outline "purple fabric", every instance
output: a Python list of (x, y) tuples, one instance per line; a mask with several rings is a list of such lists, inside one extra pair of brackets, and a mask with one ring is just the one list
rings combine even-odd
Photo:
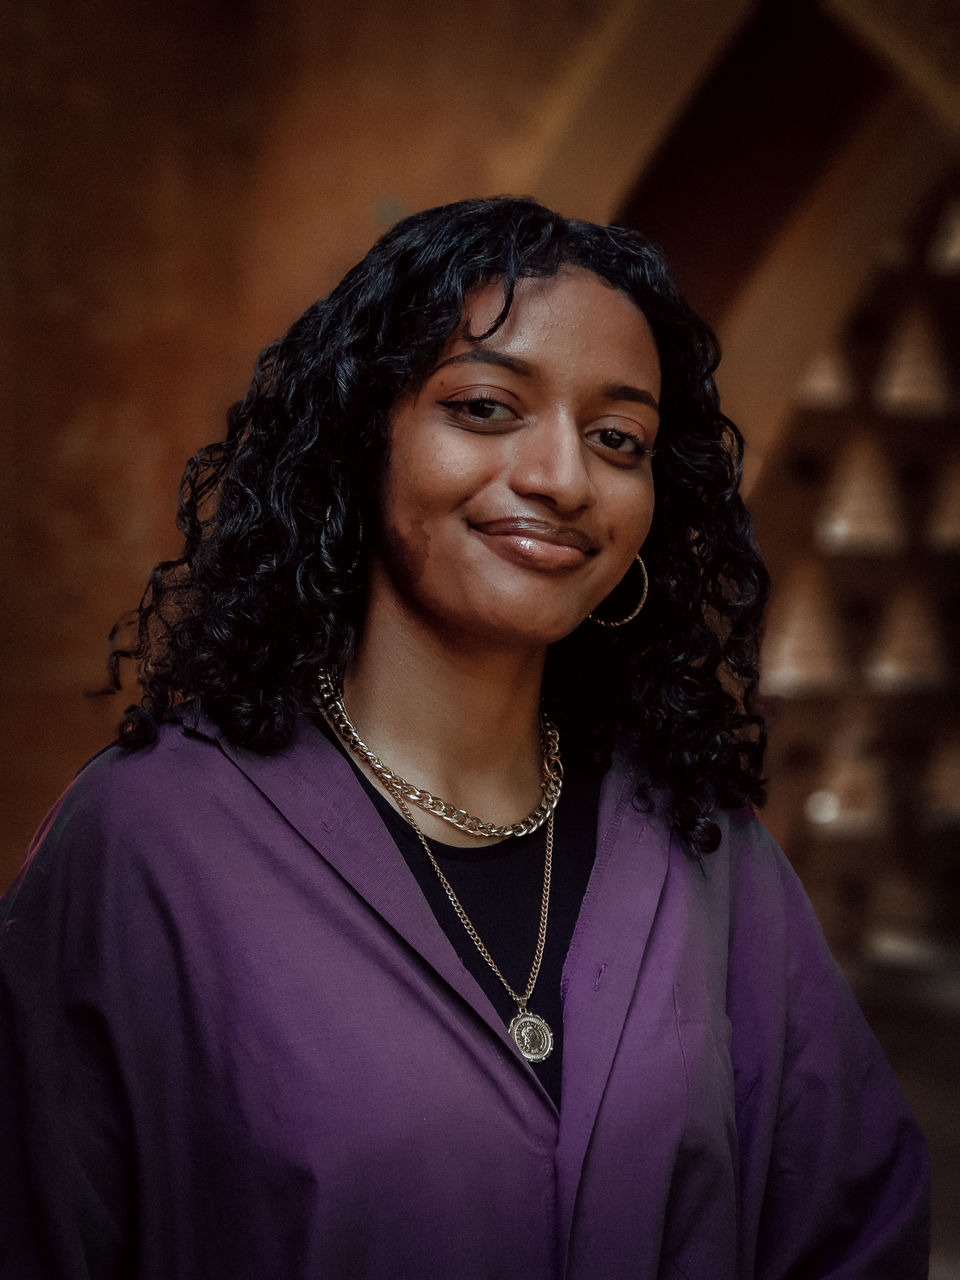
[(662, 821), (633, 807), (631, 773), (620, 763), (603, 783), (596, 864), (564, 970), (563, 1106), (561, 1115), (513, 1046), (487, 999), (463, 968), (347, 761), (305, 720), (292, 747), (271, 758), (230, 748), (207, 723), (194, 732), (166, 727), (154, 747), (128, 756), (112, 748), (89, 764), (54, 810), (0, 916), (0, 1010), (4, 1023), (0, 1112), (0, 1276), (49, 1280), (133, 1276), (148, 1280), (317, 1280), (321, 1277), (571, 1280), (925, 1276), (926, 1155), (923, 1142), (890, 1071), (827, 950), (791, 868), (753, 815), (722, 815), (724, 843), (701, 867), (671, 840)]

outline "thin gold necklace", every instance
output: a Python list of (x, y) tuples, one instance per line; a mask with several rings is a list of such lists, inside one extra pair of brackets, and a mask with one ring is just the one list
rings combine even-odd
[(554, 835), (554, 813), (547, 818), (543, 884), (536, 950), (525, 990), (521, 995), (510, 985), (482, 940), (437, 861), (428, 841), (398, 791), (392, 792), (403, 815), (418, 837), (450, 903), (469, 937), (485, 961), (517, 1006), (517, 1012), (509, 1024), (508, 1030), (523, 1057), (530, 1062), (543, 1062), (552, 1052), (554, 1041), (553, 1033), (545, 1019), (527, 1008), (539, 975), (545, 946), (550, 897)]
[(318, 679), (319, 707), (344, 743), (368, 766), (391, 793), (450, 824), (457, 829), (475, 837), (499, 839), (530, 834), (539, 829), (555, 810), (562, 790), (563, 771), (559, 753), (559, 736), (556, 728), (545, 715), (541, 715), (541, 735), (543, 754), (541, 773), (541, 799), (530, 815), (515, 823), (502, 825), (488, 822), (408, 782), (386, 766), (361, 738), (345, 709), (341, 690), (331, 673), (322, 670)]
[[(470, 939), (517, 1006), (517, 1013), (509, 1023), (508, 1030), (523, 1057), (530, 1062), (543, 1062), (552, 1052), (554, 1041), (553, 1033), (545, 1019), (527, 1008), (539, 975), (545, 946), (551, 885), (554, 836), (554, 811), (559, 797), (563, 774), (556, 728), (544, 719), (544, 793), (537, 810), (521, 823), (504, 828), (484, 823), (414, 787), (385, 766), (363, 741), (346, 712), (341, 695), (329, 674), (323, 673), (320, 683), (321, 708), (337, 734), (351, 750), (367, 763), (395, 800), (399, 809), (419, 839), (449, 901)], [(428, 841), (409, 810), (408, 800), (444, 818), (458, 828), (478, 837), (491, 835), (503, 838), (535, 831), (546, 821), (546, 838), (543, 885), (536, 950), (525, 990), (521, 995), (510, 985), (480, 937), (436, 859)], [(545, 815), (534, 822), (535, 815), (547, 804), (546, 789), (550, 781), (549, 802)], [(439, 812), (436, 804), (452, 813)]]

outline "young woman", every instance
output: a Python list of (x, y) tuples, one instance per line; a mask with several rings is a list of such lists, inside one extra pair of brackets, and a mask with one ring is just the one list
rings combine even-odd
[(918, 1276), (925, 1273), (926, 1153), (891, 1073), (830, 957), (797, 880), (756, 819), (764, 731), (752, 708), (766, 579), (738, 493), (741, 436), (717, 408), (714, 338), (679, 299), (657, 251), (631, 232), (568, 221), (525, 199), (454, 204), (406, 219), (261, 358), (250, 393), (232, 412), (228, 436), (187, 465), (181, 509), (184, 555), (154, 570), (131, 643), (114, 654), (138, 662), (143, 702), (126, 713), (117, 743), (86, 765), (44, 826), (2, 915), (2, 1274), (26, 1278), (455, 1277), (459, 1280)]

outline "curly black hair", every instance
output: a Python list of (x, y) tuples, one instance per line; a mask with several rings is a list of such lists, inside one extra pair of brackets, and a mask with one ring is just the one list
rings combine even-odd
[(648, 604), (636, 622), (619, 630), (583, 625), (548, 650), (543, 696), (563, 735), (565, 758), (603, 768), (619, 735), (634, 740), (646, 760), (637, 795), (649, 804), (652, 785), (670, 788), (674, 828), (698, 856), (720, 841), (712, 810), (762, 802), (763, 721), (755, 712), (760, 624), (769, 584), (738, 489), (743, 445), (739, 430), (721, 413), (713, 376), (719, 357), (715, 336), (680, 298), (659, 249), (631, 230), (566, 219), (530, 199), (502, 197), (459, 202), (407, 217), (385, 234), (327, 297), (317, 302), (258, 359), (250, 391), (229, 413), (227, 439), (202, 449), (185, 467), (177, 523), (185, 541), (180, 557), (155, 566), (138, 609), (113, 629), (109, 665), (111, 687), (119, 690), (121, 662), (134, 660), (143, 696), (121, 721), (119, 741), (132, 750), (154, 739), (156, 725), (186, 699), (196, 699), (233, 742), (265, 753), (289, 741), (297, 715), (314, 708), (318, 668), (344, 669), (355, 650), (364, 614), (363, 568), (358, 537), (361, 518), (373, 515), (388, 444), (388, 419), (399, 394), (424, 377), (459, 324), (470, 291), (496, 280), (504, 287), (504, 307), (485, 337), (502, 325), (522, 277), (549, 277), (565, 266), (585, 267), (631, 298), (652, 327), (662, 368), (661, 424), (654, 467), (657, 504), (643, 553), (650, 580)]

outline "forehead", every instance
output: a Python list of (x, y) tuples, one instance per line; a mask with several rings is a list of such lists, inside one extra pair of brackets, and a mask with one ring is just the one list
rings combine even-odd
[[(544, 276), (522, 276), (516, 280), (511, 310), (503, 327), (507, 327), (515, 311), (546, 306), (568, 311), (587, 309), (605, 310), (611, 308), (620, 310), (624, 316), (630, 314), (642, 316), (642, 311), (629, 295), (616, 287), (603, 277), (583, 266), (563, 265), (553, 274)], [(470, 316), (487, 322), (482, 328), (488, 328), (495, 320), (503, 306), (505, 295), (503, 280), (496, 278), (471, 290), (466, 296), (462, 319), (464, 324)]]
[(468, 294), (459, 326), (442, 351), (441, 359), (471, 351), (495, 350), (559, 370), (575, 368), (583, 374), (594, 368), (598, 375), (632, 376), (659, 385), (660, 368), (656, 343), (645, 315), (628, 295), (587, 269), (567, 266), (550, 277), (523, 277), (517, 282), (511, 307), (502, 324), (489, 334), (504, 306), (504, 289), (501, 281), (493, 281)]

